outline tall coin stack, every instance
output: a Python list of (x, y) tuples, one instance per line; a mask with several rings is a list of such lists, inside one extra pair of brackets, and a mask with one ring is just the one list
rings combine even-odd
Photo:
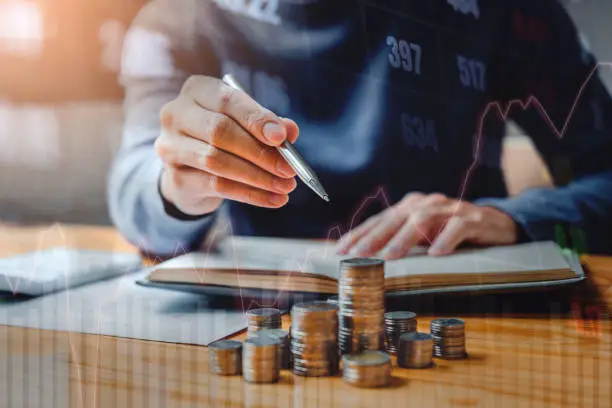
[(281, 328), (281, 323), (282, 323), (280, 310), (275, 308), (259, 308), (249, 310), (246, 312), (248, 328), (247, 330), (248, 334), (252, 334), (264, 329), (276, 329)]
[(389, 354), (379, 351), (365, 351), (360, 353), (348, 355), (344, 355), (342, 359), (343, 365), (343, 377), (346, 382), (356, 386), (365, 388), (378, 387), (389, 385), (391, 380), (391, 360)]
[(348, 354), (368, 350), (383, 350), (384, 343), (384, 260), (365, 258), (354, 258), (341, 261), (340, 266), (339, 295), (339, 333), (338, 341), (341, 354)]
[(465, 342), (465, 324), (463, 320), (454, 318), (442, 318), (440, 319), (435, 319), (431, 321), (430, 328), (434, 344), (434, 356), (439, 358), (452, 360), (455, 359), (461, 359), (466, 357)]
[(273, 383), (278, 381), (280, 377), (280, 361), (279, 357), (280, 351), (280, 341), (272, 336), (266, 336), (257, 335), (249, 337), (244, 343), (243, 348), (243, 365), (242, 369), (244, 381), (255, 383)]
[(279, 351), (280, 355), (280, 369), (286, 369), (290, 368), (291, 359), (291, 355), (289, 334), (287, 331), (280, 329), (263, 329), (257, 332), (248, 334), (248, 338), (256, 336), (270, 336), (280, 341), (280, 347)]
[(399, 350), (399, 339), (402, 334), (407, 333), (416, 332), (417, 325), (416, 314), (408, 311), (396, 311), (392, 312), (388, 312), (384, 314), (385, 328), (385, 340), (386, 350), (390, 353), (395, 355)]
[(416, 332), (411, 333), (406, 333), (400, 336), (399, 343), (399, 350), (397, 358), (397, 363), (399, 367), (406, 368), (424, 368), (432, 365), (433, 349), (433, 340), (431, 334)]
[(339, 371), (339, 360), (337, 339), (338, 331), (338, 325), (337, 306), (323, 301), (316, 301), (296, 304), (292, 308), (291, 350), (293, 355), (293, 373), (297, 375), (311, 377), (333, 376)]
[(242, 343), (238, 341), (228, 340), (220, 340), (208, 345), (210, 362), (209, 363), (211, 372), (220, 375), (240, 375), (242, 368)]

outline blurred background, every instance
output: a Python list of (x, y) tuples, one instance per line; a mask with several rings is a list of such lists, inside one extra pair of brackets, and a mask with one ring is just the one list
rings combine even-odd
[[(107, 171), (121, 138), (122, 116), (122, 91), (117, 81), (123, 38), (132, 19), (147, 0), (0, 0), (0, 219), (21, 222), (65, 222), (103, 224), (109, 223), (105, 197)], [(546, 171), (528, 140), (521, 136), (519, 129), (509, 126), (504, 150), (504, 167), (514, 169), (505, 174), (512, 195), (529, 186), (545, 185), (549, 182)], [(600, 61), (612, 61), (612, 45), (608, 42), (612, 35), (612, 0), (563, 0)], [(602, 72), (608, 88), (612, 90), (612, 70), (606, 67)], [(521, 161), (520, 167), (512, 164)]]

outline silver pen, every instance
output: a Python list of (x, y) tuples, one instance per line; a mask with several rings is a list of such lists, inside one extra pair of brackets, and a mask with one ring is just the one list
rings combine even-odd
[[(300, 179), (318, 195), (324, 200), (328, 202), (330, 201), (329, 197), (315, 173), (309, 166), (303, 158), (289, 141), (285, 141), (282, 145), (278, 146), (277, 149), (281, 155), (295, 172)], [(222, 79), (224, 83), (238, 90), (247, 93), (244, 89), (232, 74), (225, 74)]]

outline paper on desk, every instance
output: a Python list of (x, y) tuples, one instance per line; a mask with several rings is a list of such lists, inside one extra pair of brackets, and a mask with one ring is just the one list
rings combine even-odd
[(18, 326), (31, 328), (104, 335), (176, 343), (206, 345), (247, 328), (246, 319), (241, 309), (210, 309), (207, 297), (138, 286), (135, 281), (146, 277), (148, 270), (137, 273), (29, 300), (7, 294), (0, 303), (0, 325)]

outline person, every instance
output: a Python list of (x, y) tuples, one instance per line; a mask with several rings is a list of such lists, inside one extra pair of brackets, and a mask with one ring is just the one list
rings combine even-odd
[[(124, 138), (109, 177), (109, 200), (112, 219), (126, 237), (147, 252), (170, 255), (181, 248), (198, 248), (222, 207), (228, 213), (233, 234), (285, 237), (339, 238), (338, 253), (393, 258), (405, 256), (414, 245), (426, 244), (431, 255), (447, 254), (462, 244), (500, 245), (526, 241), (555, 239), (560, 233), (582, 232), (588, 252), (610, 252), (612, 207), (612, 101), (598, 74), (600, 66), (558, 1), (398, 0), (153, 0), (141, 10), (125, 39), (121, 79), (126, 89)], [(512, 120), (529, 135), (550, 169), (556, 187), (531, 189), (509, 198), (500, 165), (505, 122)], [(317, 173), (332, 202), (324, 202), (300, 182), (275, 148), (288, 139)], [(226, 72), (236, 75), (249, 94), (234, 90), (219, 80)]]

